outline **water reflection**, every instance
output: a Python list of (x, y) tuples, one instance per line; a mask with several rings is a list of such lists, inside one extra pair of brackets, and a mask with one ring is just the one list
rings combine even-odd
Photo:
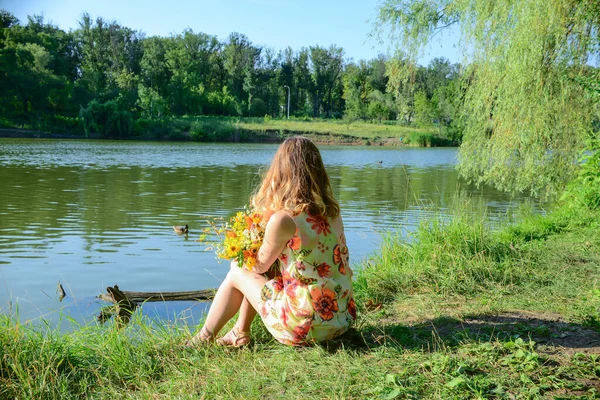
[[(196, 240), (208, 217), (227, 216), (246, 205), (252, 189), (260, 182), (260, 172), (270, 162), (277, 145), (110, 142), (2, 139), (0, 143), (0, 258), (0, 310), (9, 312), (9, 303), (18, 300), (21, 317), (31, 318), (58, 307), (54, 300), (57, 281), (62, 281), (71, 302), (64, 309), (77, 314), (76, 319), (89, 320), (88, 311), (98, 308), (92, 297), (115, 284), (126, 290), (152, 291), (193, 290), (217, 286), (227, 270), (226, 264), (217, 262), (212, 252), (206, 252)], [(382, 231), (398, 229), (410, 230), (431, 213), (446, 213), (458, 193), (463, 193), (478, 205), (478, 211), (497, 219), (524, 200), (511, 198), (488, 188), (478, 189), (460, 182), (453, 168), (455, 149), (395, 149), (343, 147), (323, 147), (322, 154), (329, 169), (335, 194), (341, 202), (353, 262), (376, 250)], [(171, 225), (190, 225), (188, 237), (175, 235)], [(161, 306), (151, 306), (160, 312)]]

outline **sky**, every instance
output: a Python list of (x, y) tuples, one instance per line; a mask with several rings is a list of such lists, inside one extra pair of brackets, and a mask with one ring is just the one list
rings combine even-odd
[[(121, 25), (143, 32), (148, 36), (167, 36), (180, 33), (188, 27), (194, 31), (215, 35), (222, 41), (231, 33), (236, 32), (244, 34), (255, 44), (281, 50), (289, 46), (295, 50), (305, 47), (317, 45), (328, 47), (333, 44), (344, 48), (346, 57), (355, 60), (375, 58), (379, 53), (388, 53), (393, 48), (388, 44), (379, 44), (369, 37), (375, 19), (378, 0), (185, 0), (181, 1), (145, 0), (0, 0), (0, 7), (14, 14), (22, 23), (26, 23), (28, 15), (43, 15), (47, 21), (65, 30), (76, 29), (83, 13), (88, 12), (93, 18), (101, 17), (109, 21), (115, 20)], [(457, 46), (456, 31), (436, 36), (418, 60), (420, 64), (427, 65), (434, 57), (444, 57), (453, 62), (462, 61)]]

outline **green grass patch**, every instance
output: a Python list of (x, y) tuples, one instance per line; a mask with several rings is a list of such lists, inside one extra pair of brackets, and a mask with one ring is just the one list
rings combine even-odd
[(127, 327), (89, 325), (61, 334), (59, 329), (21, 324), (12, 316), (0, 316), (0, 398), (141, 398), (229, 398), (252, 399), (289, 398), (297, 399), (432, 398), (597, 398), (600, 394), (600, 221), (597, 211), (564, 207), (543, 216), (529, 215), (519, 217), (519, 223), (493, 228), (483, 220), (461, 214), (450, 220), (436, 219), (422, 224), (408, 239), (393, 235), (387, 237), (379, 252), (356, 268), (356, 292), (360, 309), (358, 322), (346, 336), (324, 345), (303, 349), (289, 348), (276, 343), (257, 320), (253, 327), (253, 342), (247, 349), (231, 350), (210, 345), (190, 350), (181, 344), (192, 334), (183, 324), (165, 325), (159, 321), (149, 321), (136, 313)]
[(196, 140), (211, 141), (226, 140), (238, 134), (237, 140), (252, 141), (255, 135), (268, 135), (273, 138), (281, 137), (292, 134), (332, 136), (328, 138), (319, 137), (319, 141), (337, 142), (341, 143), (351, 141), (347, 138), (361, 139), (364, 143), (382, 141), (386, 139), (395, 139), (395, 145), (410, 145), (420, 147), (443, 146), (452, 145), (451, 141), (435, 132), (435, 129), (427, 129), (408, 127), (392, 121), (388, 122), (369, 122), (361, 121), (349, 122), (341, 120), (299, 119), (245, 118), (204, 116), (200, 117), (186, 117), (181, 119), (188, 121), (192, 124), (191, 136)]

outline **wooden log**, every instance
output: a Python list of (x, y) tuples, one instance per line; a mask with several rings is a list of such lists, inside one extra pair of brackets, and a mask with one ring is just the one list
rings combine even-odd
[(131, 300), (136, 302), (155, 301), (184, 301), (188, 300), (203, 301), (209, 301), (213, 299), (216, 289), (205, 289), (207, 290), (189, 291), (167, 292), (138, 292), (128, 291), (122, 292)]
[(115, 315), (116, 321), (118, 326), (121, 327), (129, 322), (131, 316), (137, 307), (137, 303), (133, 302), (115, 285), (114, 287), (107, 287), (108, 294), (100, 298), (115, 303), (114, 307), (110, 310), (102, 309), (97, 319), (102, 323), (109, 319), (111, 315)]
[(98, 296), (100, 299), (117, 304), (125, 298), (130, 302), (135, 303), (162, 301), (209, 301), (213, 299), (216, 289), (209, 289), (194, 291), (160, 292), (145, 292), (121, 291), (116, 284), (114, 287), (107, 287), (108, 294), (102, 294)]
[(143, 292), (123, 291), (119, 289), (118, 284), (111, 287), (107, 287), (107, 293), (101, 294), (97, 297), (103, 300), (115, 304), (112, 306), (103, 308), (97, 318), (102, 324), (114, 316), (119, 327), (121, 327), (128, 323), (131, 316), (135, 310), (141, 303), (149, 301), (208, 301), (213, 299), (216, 289), (208, 289), (196, 291), (162, 292)]

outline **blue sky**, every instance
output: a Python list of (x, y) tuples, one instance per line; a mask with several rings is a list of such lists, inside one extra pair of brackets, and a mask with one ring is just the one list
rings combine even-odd
[[(27, 15), (43, 14), (47, 20), (65, 30), (76, 28), (83, 12), (87, 12), (94, 18), (100, 16), (108, 20), (115, 20), (120, 24), (143, 32), (148, 36), (168, 36), (173, 33), (181, 33), (187, 26), (197, 32), (212, 34), (223, 40), (232, 32), (244, 33), (253, 43), (280, 50), (290, 45), (294, 49), (316, 45), (327, 46), (335, 44), (344, 48), (348, 59), (370, 59), (389, 51), (389, 45), (380, 45), (368, 37), (376, 12), (378, 0), (220, 0), (172, 1), (156, 0), (0, 0), (0, 7), (9, 11), (22, 21), (26, 21)], [(454, 36), (452, 32), (435, 38), (418, 62), (425, 65), (434, 57), (445, 57), (454, 62), (461, 61)]]

